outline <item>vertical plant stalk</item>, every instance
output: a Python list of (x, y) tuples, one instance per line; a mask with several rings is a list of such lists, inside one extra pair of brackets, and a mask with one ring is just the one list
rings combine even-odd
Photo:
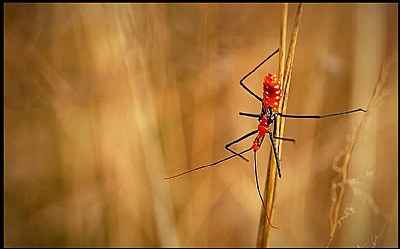
[[(365, 129), (369, 118), (371, 114), (379, 102), (382, 94), (382, 91), (387, 80), (388, 74), (388, 66), (386, 63), (382, 63), (378, 80), (373, 93), (371, 97), (368, 105), (367, 110), (358, 126), (355, 130), (350, 138), (347, 143), (346, 148), (343, 153), (343, 155), (338, 155), (339, 157), (343, 157), (343, 162), (341, 166), (337, 165), (337, 160), (334, 161), (332, 166), (334, 170), (338, 172), (338, 175), (333, 179), (330, 191), (331, 193), (332, 204), (329, 215), (330, 217), (330, 233), (326, 247), (330, 247), (333, 240), (335, 234), (341, 225), (341, 221), (347, 218), (349, 216), (345, 214), (340, 218), (339, 215), (341, 208), (347, 185), (348, 180), (349, 164), (352, 154), (354, 147), (360, 136)], [(337, 187), (341, 187), (339, 193), (337, 191)]]
[[(295, 22), (292, 33), (288, 56), (286, 62), (285, 70), (283, 70), (286, 38), (287, 14), (287, 4), (283, 4), (282, 9), (281, 34), (279, 64), (279, 77), (282, 83), (283, 93), (283, 99), (280, 104), (279, 109), (280, 112), (285, 113), (287, 105), (291, 74), (298, 34), (300, 20), (303, 6), (299, 4), (296, 15)], [(270, 153), (264, 192), (264, 198), (267, 208), (267, 213), (272, 223), (277, 183), (277, 168), (272, 148), (271, 148)], [(269, 238), (270, 226), (265, 216), (264, 210), (262, 210), (260, 216), (259, 227), (257, 241), (257, 247), (267, 247), (269, 243)], [(278, 117), (275, 123), (277, 127), (275, 135), (282, 137), (284, 130), (284, 118)], [(282, 140), (277, 140), (276, 146), (279, 159), (281, 156)]]
[(288, 3), (283, 3), (282, 6), (281, 20), (280, 33), (280, 44), (279, 49), (280, 47), (279, 54), (279, 72), (278, 77), (281, 82), (283, 82), (284, 70), (284, 60), (286, 49), (286, 37), (287, 23)]

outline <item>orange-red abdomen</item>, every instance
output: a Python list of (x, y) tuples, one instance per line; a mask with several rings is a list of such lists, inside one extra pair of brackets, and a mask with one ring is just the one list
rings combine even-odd
[[(277, 112), (279, 105), (279, 103), (282, 97), (281, 88), (280, 82), (277, 77), (274, 73), (270, 73), (264, 78), (263, 87), (263, 96), (262, 103), (266, 111), (269, 106), (274, 110), (272, 111)], [(253, 143), (252, 148), (255, 152), (258, 150), (260, 145), (260, 141), (264, 136), (267, 133), (271, 130), (269, 122), (269, 117), (264, 114), (259, 121), (258, 130), (258, 134)]]
[(264, 78), (263, 87), (263, 104), (266, 110), (270, 105), (273, 109), (275, 113), (276, 112), (278, 108), (280, 100), (281, 100), (282, 96), (281, 90), (281, 86), (280, 82), (277, 77), (274, 73), (270, 73)]

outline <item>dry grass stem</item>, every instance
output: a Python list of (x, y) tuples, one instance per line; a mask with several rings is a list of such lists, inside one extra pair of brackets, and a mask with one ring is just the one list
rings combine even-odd
[[(349, 164), (355, 145), (366, 126), (370, 116), (379, 102), (382, 94), (383, 89), (388, 77), (388, 65), (382, 62), (379, 78), (375, 87), (374, 91), (367, 107), (367, 112), (363, 116), (362, 120), (349, 139), (345, 150), (336, 157), (333, 163), (334, 170), (338, 172), (337, 176), (333, 180), (331, 187), (331, 193), (332, 205), (330, 211), (330, 233), (326, 247), (330, 247), (336, 233), (341, 226), (343, 220), (348, 218), (352, 213), (347, 212), (347, 209), (344, 210), (344, 215), (339, 218), (340, 211), (343, 205), (343, 199), (346, 191), (347, 183), (349, 179), (348, 173), (349, 171)], [(337, 165), (339, 160), (342, 156), (343, 160), (342, 165)], [(339, 186), (341, 191), (336, 190)]]
[[(286, 33), (287, 6), (285, 3), (282, 8), (281, 36), (280, 49), (280, 58), (279, 62), (280, 68), (280, 76), (283, 75), (283, 79), (280, 77), (282, 83), (283, 93), (283, 100), (280, 104), (279, 110), (284, 113), (286, 109), (288, 98), (289, 85), (295, 50), (297, 39), (300, 20), (302, 12), (302, 4), (299, 4), (292, 33), (289, 51), (284, 72), (282, 73), (284, 63), (283, 59), (284, 57)], [(264, 192), (264, 199), (266, 202), (268, 216), (272, 219), (274, 208), (274, 203), (276, 195), (277, 179), (277, 168), (272, 148), (271, 149), (269, 158), (269, 162)], [(257, 247), (267, 247), (269, 243), (269, 238), (270, 226), (264, 214), (264, 210), (261, 211), (257, 243)], [(277, 132), (276, 136), (283, 136), (284, 126), (284, 120), (279, 117), (275, 123)], [(281, 152), (282, 140), (278, 140), (276, 144), (279, 159), (281, 156)]]
[(280, 33), (280, 42), (279, 61), (279, 74), (278, 76), (281, 82), (283, 82), (284, 66), (284, 61), (286, 49), (286, 39), (287, 23), (288, 3), (283, 3), (282, 6), (281, 20)]

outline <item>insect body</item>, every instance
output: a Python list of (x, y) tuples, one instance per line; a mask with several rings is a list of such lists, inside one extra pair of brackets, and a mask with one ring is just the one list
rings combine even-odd
[(268, 116), (265, 110), (267, 110), (271, 107), (273, 111), (277, 111), (280, 101), (282, 97), (280, 81), (278, 80), (276, 74), (270, 73), (264, 78), (263, 87), (262, 112), (260, 115), (258, 129), (258, 134), (253, 143), (253, 151), (257, 151), (259, 149), (261, 140), (265, 135), (267, 133), (271, 132), (270, 126), (274, 121), (274, 117), (270, 111)]
[[(367, 111), (361, 108), (360, 108), (347, 111), (322, 115), (299, 115), (285, 114), (278, 112), (279, 104), (282, 98), (281, 84), (276, 75), (272, 73), (268, 73), (265, 77), (263, 83), (263, 93), (262, 98), (257, 95), (244, 84), (244, 80), (254, 72), (269, 59), (279, 51), (278, 49), (264, 60), (240, 80), (239, 84), (249, 93), (254, 96), (257, 100), (261, 102), (261, 110), (260, 114), (257, 114), (240, 112), (239, 115), (257, 118), (259, 123), (257, 129), (252, 131), (233, 141), (225, 145), (225, 148), (234, 154), (230, 156), (213, 163), (195, 168), (164, 179), (170, 179), (198, 170), (218, 164), (234, 157), (238, 156), (247, 161), (249, 160), (241, 155), (253, 149), (254, 155), (254, 166), (257, 190), (265, 211), (267, 215), (267, 210), (260, 191), (258, 180), (256, 161), (256, 153), (260, 147), (266, 135), (268, 134), (273, 150), (278, 172), (278, 176), (281, 177), (280, 162), (275, 144), (274, 139), (279, 139), (294, 142), (294, 139), (279, 137), (274, 136), (275, 132), (271, 129), (272, 125), (275, 123), (277, 116), (288, 118), (313, 118), (315, 119), (341, 115), (360, 111), (365, 112)], [(238, 153), (230, 148), (233, 144), (235, 144), (255, 134), (257, 134), (253, 142), (251, 147)], [(276, 126), (274, 125), (274, 131)], [(267, 218), (269, 222), (268, 215)], [(273, 227), (271, 223), (269, 224)]]

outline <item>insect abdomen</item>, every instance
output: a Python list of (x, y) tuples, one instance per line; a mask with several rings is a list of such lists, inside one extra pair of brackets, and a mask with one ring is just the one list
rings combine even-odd
[(274, 73), (270, 73), (264, 78), (263, 87), (263, 102), (264, 106), (267, 110), (268, 106), (272, 106), (274, 112), (276, 112), (278, 108), (279, 104), (280, 101), (282, 97), (281, 90), (281, 86), (280, 82), (277, 77)]

